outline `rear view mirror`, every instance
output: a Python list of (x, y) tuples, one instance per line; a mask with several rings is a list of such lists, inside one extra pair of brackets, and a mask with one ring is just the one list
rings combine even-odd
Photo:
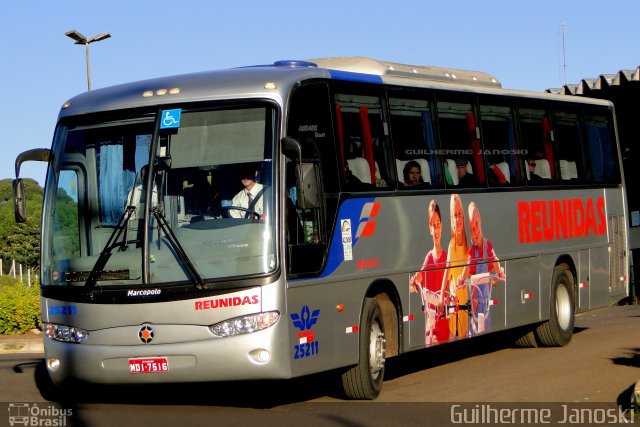
[(21, 165), (27, 161), (41, 161), (48, 162), (50, 157), (50, 150), (45, 148), (36, 148), (20, 153), (15, 160), (15, 171), (16, 179), (13, 180), (13, 197), (15, 221), (18, 223), (22, 223), (26, 222), (26, 204), (23, 181), (19, 177)]
[(15, 221), (18, 223), (24, 223), (26, 220), (26, 203), (24, 195), (24, 186), (22, 178), (17, 178), (13, 180), (13, 197), (14, 207)]
[(301, 145), (296, 139), (289, 137), (284, 137), (282, 140), (282, 151), (285, 156), (290, 159), (294, 160), (299, 163), (301, 163), (302, 151)]

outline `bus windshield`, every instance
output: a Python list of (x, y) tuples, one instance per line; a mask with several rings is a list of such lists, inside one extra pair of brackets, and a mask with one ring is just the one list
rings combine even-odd
[(218, 281), (231, 281), (240, 277), (266, 274), (275, 269), (275, 257), (272, 178), (273, 170), (271, 161), (273, 148), (275, 111), (271, 105), (254, 104), (181, 111), (179, 126), (169, 130), (156, 131), (157, 113), (140, 114), (136, 116), (65, 120), (57, 130), (53, 150), (54, 157), (47, 181), (46, 215), (43, 221), (46, 239), (42, 244), (43, 286), (117, 286), (174, 284), (178, 283), (195, 284)]

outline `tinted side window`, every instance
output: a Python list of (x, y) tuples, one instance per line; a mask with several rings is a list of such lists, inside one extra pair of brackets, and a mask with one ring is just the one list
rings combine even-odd
[(556, 109), (554, 112), (554, 120), (555, 138), (559, 170), (560, 173), (559, 178), (562, 184), (571, 184), (584, 182), (586, 177), (584, 166), (583, 128), (578, 112), (567, 109)]
[(534, 106), (529, 106), (525, 105), (518, 108), (520, 130), (523, 150), (520, 153), (520, 159), (526, 174), (526, 180), (529, 185), (548, 185), (553, 183), (556, 179), (554, 144), (554, 136), (547, 109)]
[(338, 93), (335, 96), (336, 124), (339, 141), (339, 151), (345, 186), (346, 191), (363, 191), (389, 188), (389, 178), (387, 163), (387, 135), (381, 99), (375, 96)]
[(339, 190), (339, 181), (338, 166), (332, 128), (330, 105), (327, 86), (323, 84), (310, 84), (302, 87), (295, 91), (290, 104), (287, 134), (301, 141), (304, 146), (315, 144), (320, 154), (320, 160), (323, 171), (323, 180), (325, 191), (336, 194)]
[(597, 183), (620, 183), (620, 175), (617, 158), (617, 151), (613, 129), (613, 123), (608, 112), (603, 111), (601, 112), (593, 112), (586, 115), (587, 138), (588, 138), (592, 177), (593, 181)]
[(400, 189), (409, 190), (425, 188), (442, 185), (442, 175), (437, 153), (437, 144), (433, 127), (433, 113), (428, 101), (413, 99), (390, 98), (389, 102), (391, 134), (393, 138), (396, 176)]
[(480, 134), (472, 104), (460, 102), (452, 102), (439, 99), (437, 103), (438, 119), (438, 126), (443, 157), (443, 167), (447, 183), (452, 186), (469, 187), (485, 184), (484, 161), (480, 144)]
[(517, 156), (519, 148), (519, 143), (516, 138), (515, 125), (512, 108), (510, 106), (500, 105), (480, 104), (480, 113), (483, 145), (488, 166), (487, 172), (489, 185), (496, 186), (514, 185), (520, 183), (521, 169)]

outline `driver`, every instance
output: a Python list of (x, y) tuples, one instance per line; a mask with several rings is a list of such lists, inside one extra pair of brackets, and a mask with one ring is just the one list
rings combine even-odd
[[(254, 168), (246, 168), (241, 174), (241, 181), (244, 188), (233, 197), (231, 205), (235, 207), (239, 207), (247, 209), (256, 213), (262, 218), (264, 218), (262, 194), (264, 186), (256, 181), (257, 180), (258, 170)], [(230, 209), (229, 214), (235, 218), (240, 218), (251, 217), (252, 215), (245, 211), (233, 209)]]

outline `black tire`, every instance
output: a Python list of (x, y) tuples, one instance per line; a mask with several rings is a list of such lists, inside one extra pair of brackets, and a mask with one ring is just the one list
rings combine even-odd
[(575, 318), (574, 287), (574, 279), (572, 273), (567, 269), (556, 267), (554, 270), (550, 300), (550, 319), (536, 328), (535, 333), (536, 338), (539, 344), (543, 346), (564, 346), (568, 344), (572, 338), (574, 326)]
[(359, 339), (359, 359), (358, 364), (342, 374), (342, 382), (345, 395), (351, 399), (371, 400), (377, 398), (381, 390), (384, 376), (386, 349), (385, 345), (384, 324), (381, 308), (374, 298), (366, 298), (364, 304), (361, 320)]

